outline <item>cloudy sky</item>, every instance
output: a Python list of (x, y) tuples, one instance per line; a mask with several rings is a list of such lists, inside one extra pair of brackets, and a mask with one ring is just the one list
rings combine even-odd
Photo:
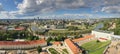
[(33, 18), (37, 17), (44, 18), (98, 18), (113, 17), (120, 17), (119, 14), (120, 16), (120, 0), (0, 0), (0, 19), (20, 19), (25, 18), (23, 19), (29, 18)]

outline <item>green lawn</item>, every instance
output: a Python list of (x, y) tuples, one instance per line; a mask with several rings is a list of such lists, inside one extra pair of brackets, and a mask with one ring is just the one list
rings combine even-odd
[(52, 48), (47, 49), (52, 53), (50, 54), (61, 54), (53, 48)]
[(94, 52), (90, 52), (90, 54), (103, 54), (103, 52), (105, 49), (105, 47), (102, 48)]
[(98, 42), (95, 40), (93, 41), (91, 41), (82, 45), (83, 48), (89, 51), (89, 54), (102, 54), (107, 45), (111, 42), (110, 41), (104, 42)]
[(68, 54), (70, 53), (66, 50), (68, 49), (63, 49), (64, 52)]

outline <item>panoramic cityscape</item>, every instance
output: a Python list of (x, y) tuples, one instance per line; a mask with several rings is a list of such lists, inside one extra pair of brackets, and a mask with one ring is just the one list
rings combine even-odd
[(0, 0), (0, 54), (120, 54), (120, 0), (74, 0)]

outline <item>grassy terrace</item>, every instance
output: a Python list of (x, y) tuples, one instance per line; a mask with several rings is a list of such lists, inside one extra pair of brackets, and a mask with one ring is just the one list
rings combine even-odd
[(68, 49), (63, 49), (63, 51), (66, 52), (62, 54), (68, 54), (70, 53), (66, 50)]
[(61, 54), (53, 48), (49, 48), (48, 50), (49, 50), (51, 54)]
[(82, 45), (82, 46), (85, 50), (89, 51), (89, 54), (103, 54), (103, 52), (108, 44), (110, 43), (110, 41), (104, 42), (97, 42), (97, 40), (93, 40), (95, 41), (91, 41)]

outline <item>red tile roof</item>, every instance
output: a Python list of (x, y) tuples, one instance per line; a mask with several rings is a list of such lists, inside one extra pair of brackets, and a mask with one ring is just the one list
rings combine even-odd
[(47, 42), (43, 39), (39, 40), (35, 40), (31, 41), (21, 41), (23, 42), (19, 41), (0, 41), (0, 45), (26, 45), (39, 44), (43, 44)]
[(70, 39), (66, 39), (65, 41), (68, 46), (74, 54), (78, 54), (82, 52)]
[(105, 38), (100, 38), (98, 39), (105, 40), (109, 40)]
[(53, 42), (53, 45), (60, 45), (62, 43), (58, 41), (55, 42)]
[(39, 54), (49, 54), (46, 52), (42, 52)]
[(94, 37), (91, 35), (86, 35), (88, 36), (84, 36), (83, 38), (74, 39), (71, 41), (76, 42), (77, 42), (88, 39)]
[(19, 27), (15, 28), (15, 30), (24, 30), (26, 28), (22, 27)]

